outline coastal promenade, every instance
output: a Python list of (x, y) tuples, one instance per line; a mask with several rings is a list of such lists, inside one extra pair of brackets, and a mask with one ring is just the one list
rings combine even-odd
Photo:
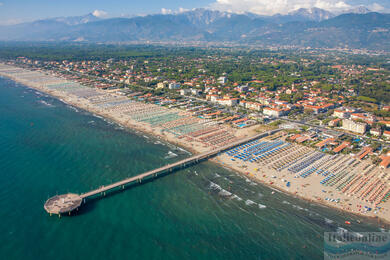
[(276, 129), (245, 138), (227, 145), (191, 157), (141, 174), (117, 182), (106, 186), (102, 186), (97, 189), (78, 195), (79, 194), (68, 193), (70, 194), (57, 195), (48, 199), (44, 205), (44, 209), (50, 214), (57, 214), (59, 215), (68, 213), (69, 214), (73, 211), (78, 209), (81, 205), (87, 201), (86, 199), (100, 194), (104, 196), (107, 192), (119, 189), (125, 189), (126, 185), (137, 182), (140, 183), (145, 179), (151, 177), (156, 177), (160, 174), (164, 173), (168, 173), (181, 168), (196, 164), (202, 161), (206, 160), (223, 152), (231, 149), (237, 146), (247, 143), (251, 141), (271, 135), (281, 130)]

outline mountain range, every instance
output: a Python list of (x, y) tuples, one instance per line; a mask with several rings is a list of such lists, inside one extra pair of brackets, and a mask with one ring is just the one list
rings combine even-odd
[(117, 18), (101, 19), (91, 14), (85, 16), (52, 18), (33, 22), (9, 26), (0, 26), (0, 41), (74, 41), (97, 42), (156, 42), (179, 43), (194, 42), (231, 43), (261, 45), (266, 46), (287, 46), (333, 48), (337, 47), (362, 48), (381, 50), (390, 50), (390, 14), (384, 14), (372, 12), (362, 6), (344, 14), (338, 15), (316, 8), (295, 10), (285, 15), (262, 16), (250, 13), (239, 14), (202, 9), (197, 9), (185, 12), (173, 14), (158, 14), (128, 18)]

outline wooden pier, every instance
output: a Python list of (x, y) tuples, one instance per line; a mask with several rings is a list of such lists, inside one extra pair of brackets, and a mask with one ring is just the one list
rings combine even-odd
[(120, 188), (124, 189), (127, 185), (136, 182), (140, 183), (145, 179), (152, 177), (157, 177), (159, 174), (166, 173), (192, 165), (208, 159), (230, 149), (257, 139), (262, 138), (280, 131), (278, 129), (266, 132), (242, 139), (233, 143), (201, 154), (195, 155), (189, 158), (152, 170), (117, 182), (109, 185), (98, 187), (100, 188), (79, 195), (72, 193), (61, 195), (57, 195), (48, 199), (43, 207), (48, 213), (62, 215), (60, 214), (70, 213), (75, 210), (76, 210), (84, 203), (86, 198), (92, 197), (100, 194), (104, 195), (108, 192)]

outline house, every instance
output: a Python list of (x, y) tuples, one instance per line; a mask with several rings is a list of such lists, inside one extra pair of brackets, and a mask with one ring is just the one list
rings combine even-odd
[(180, 88), (180, 84), (179, 83), (171, 82), (173, 83), (169, 83), (168, 88), (172, 90), (172, 89), (176, 89)]
[(222, 105), (229, 106), (236, 106), (238, 103), (239, 102), (238, 98), (226, 98), (226, 97), (222, 99), (217, 99), (216, 102)]
[(344, 142), (337, 147), (333, 149), (333, 152), (338, 153), (342, 151), (344, 149), (350, 145), (350, 142)]
[(357, 120), (361, 120), (366, 122), (367, 123), (371, 125), (375, 122), (376, 122), (376, 117), (373, 115), (366, 113), (352, 113), (351, 115), (351, 119)]
[(189, 89), (181, 89), (180, 91), (180, 95), (184, 96), (190, 94), (191, 92), (191, 90)]
[(255, 102), (246, 102), (245, 108), (246, 107), (248, 109), (253, 110), (260, 111), (262, 107), (262, 104)]
[(329, 126), (334, 127), (339, 126), (341, 122), (341, 119), (339, 118), (338, 118), (331, 120), (328, 124)]
[(383, 134), (383, 136), (387, 138), (388, 139), (390, 139), (390, 131), (384, 131)]
[(165, 83), (161, 82), (160, 82), (158, 83), (157, 84), (156, 90), (157, 89), (161, 89), (165, 88)]
[(338, 118), (343, 119), (349, 118), (350, 114), (349, 112), (343, 109), (335, 109), (333, 115), (333, 116)]
[(315, 145), (316, 147), (321, 148), (322, 148), (328, 144), (336, 140), (333, 138), (328, 138), (326, 139), (321, 141)]
[(218, 83), (222, 84), (226, 84), (227, 82), (227, 78), (222, 76), (223, 77), (219, 77), (217, 80)]
[(385, 169), (388, 168), (389, 164), (390, 166), (390, 156), (381, 156), (382, 162), (381, 160), (380, 167)]
[(268, 116), (277, 118), (286, 114), (288, 114), (285, 112), (289, 112), (284, 109), (274, 108), (269, 107), (265, 107), (263, 110), (263, 114)]
[(195, 95), (200, 95), (201, 91), (202, 90), (196, 89), (191, 89), (191, 94), (197, 96)]
[(371, 134), (375, 136), (379, 136), (377, 137), (381, 136), (382, 132), (381, 129), (371, 129), (370, 131), (370, 135)]
[(305, 109), (309, 109), (314, 110), (312, 111), (316, 114), (327, 112), (329, 108), (330, 109), (334, 107), (334, 105), (332, 104), (314, 105), (306, 104), (303, 104), (303, 106)]
[(243, 92), (247, 92), (249, 88), (248, 85), (243, 85), (245, 86), (239, 86), (235, 89), (239, 92), (242, 93)]
[(373, 149), (371, 147), (367, 146), (365, 147), (355, 156), (361, 160), (369, 154), (373, 152)]
[(212, 102), (216, 102), (218, 98), (218, 95), (214, 94), (208, 94), (210, 95), (206, 95), (206, 100), (208, 100)]

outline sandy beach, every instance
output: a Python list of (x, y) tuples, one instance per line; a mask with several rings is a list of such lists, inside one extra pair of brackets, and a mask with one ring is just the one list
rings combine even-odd
[[(150, 134), (195, 153), (201, 153), (235, 140), (252, 135), (265, 130), (263, 126), (256, 125), (242, 129), (237, 129), (224, 124), (218, 124), (211, 120), (200, 119), (187, 112), (173, 108), (168, 108), (153, 104), (146, 104), (140, 101), (130, 100), (117, 92), (88, 88), (59, 77), (41, 72), (34, 72), (6, 65), (0, 63), (0, 75), (55, 97), (70, 105), (80, 108), (109, 119), (123, 126)], [(370, 161), (353, 161), (353, 172), (348, 180), (352, 184), (350, 189), (347, 182), (341, 186), (342, 172), (336, 167), (343, 167), (343, 161), (348, 166), (347, 162), (352, 161), (352, 158), (336, 157), (331, 159), (341, 163), (328, 166), (331, 171), (338, 172), (340, 179), (334, 180), (335, 185), (323, 185), (324, 176), (320, 174), (309, 174), (303, 177), (291, 173), (288, 168), (280, 169), (275, 169), (281, 158), (288, 158), (290, 151), (298, 151), (308, 156), (315, 153), (314, 149), (293, 144), (288, 145), (279, 152), (272, 153), (265, 159), (254, 161), (243, 161), (225, 153), (211, 160), (259, 182), (300, 198), (352, 213), (368, 217), (375, 217), (386, 223), (390, 223), (390, 200), (377, 204), (372, 202), (381, 194), (389, 188), (390, 169), (373, 168)], [(267, 137), (259, 141), (272, 143), (278, 140), (285, 145), (285, 135), (277, 133), (274, 137)], [(364, 182), (356, 177), (365, 171), (367, 183), (374, 183), (368, 187), (364, 187)], [(360, 180), (362, 184), (361, 191), (356, 188), (356, 192), (351, 192)], [(374, 184), (381, 185), (378, 189)]]

